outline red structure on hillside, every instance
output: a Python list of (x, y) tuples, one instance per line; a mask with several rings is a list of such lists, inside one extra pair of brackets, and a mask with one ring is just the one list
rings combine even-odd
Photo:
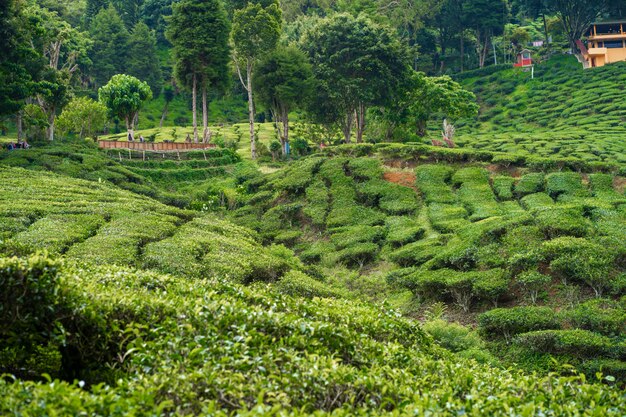
[(524, 49), (517, 56), (517, 61), (514, 65), (514, 67), (529, 67), (533, 66), (533, 63), (530, 50)]

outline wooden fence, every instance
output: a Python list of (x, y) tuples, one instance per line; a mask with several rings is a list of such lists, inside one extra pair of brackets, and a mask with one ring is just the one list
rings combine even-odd
[(110, 141), (102, 140), (97, 142), (100, 149), (116, 149), (161, 152), (166, 152), (170, 151), (175, 152), (181, 152), (195, 150), (201, 150), (215, 148), (215, 144), (179, 142), (166, 142), (152, 143), (144, 142)]

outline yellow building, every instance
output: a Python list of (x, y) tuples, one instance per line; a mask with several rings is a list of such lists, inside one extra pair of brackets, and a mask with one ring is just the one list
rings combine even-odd
[(581, 50), (584, 61), (583, 63), (585, 68), (600, 67), (615, 62), (626, 61), (626, 21), (618, 21), (614, 22), (603, 22), (593, 23), (585, 34), (587, 41), (586, 47), (581, 41), (578, 46)]

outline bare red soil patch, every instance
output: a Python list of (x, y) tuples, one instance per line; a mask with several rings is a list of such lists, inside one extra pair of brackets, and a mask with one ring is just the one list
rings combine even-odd
[(416, 175), (411, 172), (385, 172), (383, 176), (386, 181), (404, 186), (409, 187), (416, 190), (415, 183), (416, 179)]
[(624, 177), (615, 177), (613, 183), (614, 187), (618, 192), (623, 194), (626, 189), (626, 178)]

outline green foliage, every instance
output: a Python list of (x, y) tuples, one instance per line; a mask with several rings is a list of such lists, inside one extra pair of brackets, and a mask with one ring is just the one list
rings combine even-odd
[(430, 334), (437, 343), (455, 353), (472, 349), (484, 349), (484, 343), (478, 334), (470, 329), (457, 323), (450, 323), (440, 319), (437, 319), (425, 322), (422, 328), (429, 334)]
[(527, 297), (529, 297), (530, 301), (534, 304), (536, 303), (540, 292), (545, 289), (552, 280), (550, 276), (534, 271), (520, 273), (516, 278), (516, 282), (522, 289)]
[(128, 58), (124, 68), (126, 73), (144, 81), (151, 87), (153, 96), (159, 96), (163, 85), (163, 78), (159, 60), (157, 54), (156, 35), (145, 23), (139, 22), (133, 28), (128, 40), (128, 48), (127, 50)]
[[(128, 50), (129, 33), (116, 9), (110, 3), (107, 7), (103, 7), (97, 11), (94, 10), (94, 16), (90, 24), (90, 35), (93, 41), (93, 45), (90, 57), (94, 65), (93, 69), (91, 73), (95, 81), (97, 86), (104, 86), (114, 75), (123, 73), (126, 69), (126, 61), (129, 57)], [(140, 59), (140, 57), (132, 57), (132, 59)]]
[(513, 336), (519, 334), (537, 330), (554, 329), (559, 329), (561, 326), (557, 315), (551, 308), (545, 307), (516, 307), (512, 308), (500, 308), (494, 309), (480, 315), (479, 320), (481, 334), (488, 338), (504, 338), (509, 342)]
[(546, 352), (554, 354), (564, 354), (579, 358), (586, 358), (606, 356), (622, 356), (621, 349), (613, 344), (611, 339), (586, 330), (577, 330), (550, 330), (536, 331), (520, 334), (516, 339), (516, 343), (529, 349), (541, 352)]
[(522, 197), (531, 194), (538, 193), (543, 191), (544, 183), (544, 175), (541, 173), (530, 173), (521, 177), (515, 186), (515, 192), (518, 197)]
[(72, 99), (63, 110), (57, 122), (59, 129), (63, 132), (69, 132), (76, 133), (80, 139), (87, 137), (95, 137), (97, 132), (102, 131), (107, 118), (107, 109), (104, 105), (89, 98), (82, 97)]
[(626, 313), (620, 304), (614, 301), (605, 299), (594, 299), (581, 304), (574, 309), (565, 313), (565, 319), (572, 327), (591, 331), (610, 336), (617, 336), (626, 332)]
[(512, 191), (515, 180), (511, 177), (502, 176), (498, 176), (493, 179), (493, 185), (494, 191), (496, 195), (500, 201), (511, 200), (513, 197), (513, 193)]
[(118, 74), (113, 76), (107, 84), (99, 89), (99, 101), (109, 109), (111, 115), (127, 121), (127, 127), (141, 108), (143, 102), (151, 98), (152, 93), (147, 83), (143, 82), (132, 76), (122, 74)]
[(61, 360), (58, 349), (64, 342), (64, 328), (56, 319), (56, 311), (66, 303), (63, 284), (57, 277), (57, 271), (60, 265), (43, 255), (36, 255), (26, 259), (8, 258), (0, 258), (0, 291), (2, 299), (0, 313), (0, 338), (2, 345), (0, 352), (0, 368), (3, 372), (16, 374), (23, 377), (33, 377), (45, 372), (55, 375), (60, 374)]
[(316, 280), (305, 274), (299, 271), (291, 271), (275, 284), (275, 288), (280, 292), (288, 295), (309, 298), (317, 297), (326, 298), (343, 298), (344, 296), (341, 291), (331, 288), (326, 284)]

